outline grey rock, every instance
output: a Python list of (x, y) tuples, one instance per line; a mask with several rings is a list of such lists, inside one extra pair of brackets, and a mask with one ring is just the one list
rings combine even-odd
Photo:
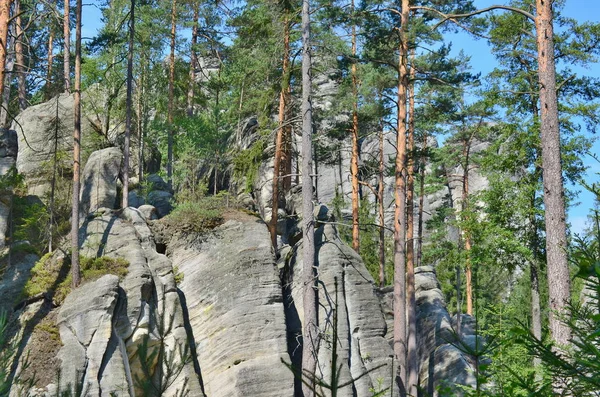
[(37, 255), (29, 253), (15, 252), (12, 257), (12, 262), (3, 273), (0, 283), (0, 310), (12, 311), (14, 306), (19, 303), (18, 300), (24, 287), (30, 276), (30, 271), (39, 259)]
[(153, 190), (148, 195), (148, 203), (156, 208), (158, 218), (161, 218), (167, 215), (172, 211), (173, 207), (172, 203), (173, 195), (167, 191), (157, 190)]
[(117, 302), (119, 281), (117, 276), (107, 275), (95, 281), (81, 286), (70, 293), (67, 297), (58, 314), (57, 323), (63, 345), (58, 355), (61, 361), (61, 390), (75, 388), (82, 380), (84, 390), (90, 395), (100, 395), (100, 386), (98, 381), (102, 365), (102, 361), (112, 333), (112, 317)]
[[(18, 170), (25, 178), (28, 188), (29, 194), (36, 195), (42, 197), (49, 192), (51, 179), (48, 166), (53, 159), (55, 146), (58, 152), (72, 152), (73, 142), (72, 134), (74, 122), (73, 110), (74, 98), (72, 94), (61, 94), (47, 102), (32, 106), (17, 115), (11, 127), (18, 134), (18, 154), (16, 164)], [(82, 118), (82, 141), (86, 142), (93, 133), (92, 123), (85, 114)], [(57, 111), (59, 121), (57, 126), (56, 119)], [(65, 167), (69, 160), (65, 160)]]
[[(0, 129), (0, 177), (6, 177), (9, 173), (11, 169), (15, 164), (18, 149), (17, 136), (15, 130)], [(0, 250), (5, 247), (6, 234), (8, 229), (8, 219), (10, 212), (10, 203), (13, 192), (10, 186), (0, 191)]]
[(206, 394), (212, 397), (256, 396), (267, 397), (293, 396), (293, 374), (281, 362), (281, 358), (289, 362), (286, 343), (286, 323), (278, 272), (266, 225), (253, 217), (240, 213), (235, 220), (228, 221), (200, 241), (175, 241), (169, 248), (172, 253), (173, 263), (185, 277), (179, 287), (186, 297), (190, 325), (192, 329)]
[(141, 215), (147, 220), (154, 220), (158, 219), (158, 215), (155, 207), (154, 206), (145, 204), (145, 205), (140, 206), (138, 209)]
[(128, 204), (129, 206), (134, 208), (138, 208), (145, 204), (145, 198), (141, 196), (134, 190), (135, 191), (130, 191), (128, 194)]
[(157, 174), (151, 174), (146, 177), (146, 183), (149, 185), (150, 191), (156, 190), (161, 191), (168, 191), (170, 190), (168, 184)]
[[(326, 336), (319, 351), (320, 374), (328, 380), (331, 373), (332, 319), (333, 310), (337, 308), (338, 324), (338, 361), (342, 369), (340, 383), (363, 376), (354, 384), (357, 396), (371, 396), (373, 389), (390, 387), (393, 351), (386, 339), (387, 326), (381, 310), (380, 303), (375, 293), (374, 282), (359, 256), (349, 247), (341, 241), (334, 226), (326, 223), (315, 230), (315, 239), (318, 273), (321, 333)], [(284, 279), (284, 285), (289, 285), (289, 294), (285, 298), (285, 305), (288, 312), (289, 344), (296, 347), (298, 335), (301, 335), (304, 313), (302, 305), (302, 291), (303, 287), (301, 254), (302, 244), (296, 246), (296, 255), (289, 260)], [(337, 394), (341, 396), (353, 396), (352, 387), (344, 387)], [(294, 316), (297, 312), (295, 321), (290, 321)], [(293, 360), (299, 359), (294, 355)]]
[(83, 171), (80, 198), (80, 216), (85, 217), (89, 212), (94, 212), (100, 208), (105, 207), (111, 209), (118, 206), (117, 199), (117, 180), (119, 176), (122, 160), (122, 154), (120, 149), (112, 147), (93, 152), (90, 156)]

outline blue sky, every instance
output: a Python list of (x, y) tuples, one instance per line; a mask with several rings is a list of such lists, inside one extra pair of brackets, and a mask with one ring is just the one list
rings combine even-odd
[[(461, 49), (466, 54), (471, 56), (472, 65), (475, 72), (480, 72), (484, 75), (493, 69), (495, 62), (486, 40), (474, 38), (465, 33), (458, 33), (448, 37), (453, 43), (453, 50), (457, 54)], [(580, 21), (600, 22), (600, 0), (567, 0), (562, 14)], [(593, 195), (580, 187), (570, 186), (581, 191), (575, 204), (569, 209), (568, 218), (572, 226), (571, 230), (576, 233), (583, 231), (586, 225), (588, 212), (593, 205)], [(93, 37), (101, 24), (101, 14), (99, 9), (96, 5), (98, 0), (85, 4), (83, 11), (83, 20), (82, 35), (84, 39)], [(589, 169), (585, 177), (586, 182), (600, 182), (600, 178), (597, 173), (600, 173), (600, 164), (589, 157), (584, 160)], [(575, 68), (576, 72), (600, 78), (600, 64), (595, 64), (586, 70), (579, 68)], [(506, 4), (509, 0), (475, 0), (476, 7), (481, 8), (495, 4)], [(591, 152), (600, 154), (600, 142), (596, 141)]]
[[(456, 56), (461, 50), (466, 54), (471, 56), (472, 67), (475, 72), (482, 72), (482, 76), (492, 70), (495, 65), (495, 60), (485, 39), (475, 39), (464, 32), (447, 36), (453, 43), (453, 50)], [(587, 217), (594, 202), (594, 198), (591, 193), (579, 186), (570, 185), (569, 188), (580, 191), (575, 204), (568, 210), (568, 220), (571, 224), (571, 232), (580, 233), (585, 229), (587, 222)], [(586, 21), (600, 23), (600, 0), (567, 0), (562, 15), (573, 18), (581, 22)], [(600, 164), (590, 157), (585, 157), (584, 162), (589, 168), (584, 178), (588, 183), (595, 182), (600, 182)], [(600, 64), (593, 64), (587, 69), (574, 67), (574, 71), (581, 74), (600, 78)], [(481, 8), (496, 4), (505, 4), (509, 1), (475, 0), (476, 7)], [(600, 141), (596, 140), (592, 149), (592, 153), (600, 154)], [(596, 138), (593, 134), (585, 132), (587, 137)]]

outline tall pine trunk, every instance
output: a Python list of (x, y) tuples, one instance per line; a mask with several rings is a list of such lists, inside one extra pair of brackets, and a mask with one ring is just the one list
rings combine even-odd
[(408, 154), (407, 175), (407, 220), (406, 241), (407, 239), (406, 254), (406, 285), (407, 307), (407, 390), (409, 395), (417, 396), (418, 370), (416, 332), (416, 307), (415, 286), (414, 263), (414, 149), (414, 124), (415, 98), (414, 81), (416, 73), (414, 65), (414, 48), (411, 51), (411, 57), (413, 64), (410, 69), (410, 80), (408, 88), (409, 113), (408, 116), (408, 145), (407, 150)]
[(52, 92), (52, 80), (53, 60), (54, 62), (53, 53), (53, 41), (54, 39), (52, 27), (50, 29), (48, 40), (47, 68), (46, 73), (46, 77), (44, 93), (44, 97), (45, 101), (51, 100)]
[(538, 56), (538, 68), (540, 91), (540, 97), (541, 145), (546, 233), (546, 249), (550, 315), (549, 313), (549, 327), (552, 339), (559, 346), (567, 345), (571, 337), (571, 331), (568, 326), (559, 320), (560, 316), (566, 314), (566, 304), (570, 294), (570, 277), (567, 258), (566, 225), (566, 220), (560, 150), (560, 138), (556, 84), (552, 13), (552, 0), (536, 0), (536, 33)]
[(2, 92), (0, 92), (1, 101), (0, 116), (0, 128), (9, 128), (11, 120), (10, 121), (8, 115), (11, 90), (11, 82), (14, 75), (15, 59), (15, 23), (10, 23), (8, 27), (9, 31), (7, 38), (6, 50), (7, 54), (4, 69), (4, 87)]
[(71, 241), (72, 248), (71, 259), (72, 287), (77, 287), (81, 281), (79, 254), (79, 215), (80, 167), (81, 111), (81, 93), (80, 89), (81, 83), (81, 32), (82, 10), (82, 0), (77, 0), (76, 11), (76, 36), (75, 67), (74, 98), (74, 104), (73, 163), (73, 179)]
[(423, 133), (422, 144), (420, 151), (419, 162), (419, 207), (418, 211), (417, 242), (416, 266), (422, 266), (423, 237), (423, 219), (424, 209), (425, 187), (426, 151), (427, 153), (427, 140), (428, 138), (426, 133)]
[[(464, 242), (464, 248), (466, 256), (465, 269), (466, 297), (466, 313), (471, 316), (473, 315), (473, 294), (472, 275), (471, 252), (472, 245), (471, 232), (468, 226), (463, 225), (462, 229)], [(471, 143), (470, 140), (463, 143), (463, 180), (461, 198), (461, 220), (468, 223), (470, 218), (469, 197), (469, 179), (470, 157), (470, 147)]]
[(126, 122), (125, 129), (124, 152), (123, 181), (122, 208), (128, 207), (129, 177), (130, 149), (130, 140), (132, 125), (133, 101), (133, 59), (134, 45), (135, 23), (135, 0), (131, 0), (130, 11), (129, 28), (128, 59), (126, 89)]
[(5, 79), (6, 75), (5, 67), (7, 54), (7, 48), (8, 28), (10, 16), (10, 12), (11, 0), (4, 0), (0, 2), (0, 93), (4, 92)]
[(192, 117), (194, 113), (194, 107), (195, 87), (196, 83), (195, 78), (195, 73), (198, 62), (196, 53), (196, 49), (198, 37), (199, 8), (199, 2), (195, 2), (193, 6), (193, 24), (190, 51), (190, 57), (189, 84), (187, 96), (187, 110), (186, 112), (188, 117)]
[(168, 94), (168, 111), (167, 122), (169, 131), (168, 136), (167, 173), (167, 182), (170, 189), (173, 187), (173, 150), (175, 129), (173, 124), (174, 120), (174, 90), (175, 68), (175, 55), (176, 33), (176, 0), (172, 0), (171, 19), (170, 44), (169, 71)]
[(63, 66), (64, 84), (64, 88), (65, 92), (69, 93), (71, 89), (70, 78), (70, 0), (64, 0), (63, 30), (64, 45), (63, 52)]
[(23, 51), (23, 42), (24, 36), (22, 28), (21, 9), (21, 0), (15, 0), (15, 29), (16, 33), (15, 50), (17, 77), (17, 92), (18, 96), (19, 110), (22, 111), (27, 108), (27, 91), (26, 82), (25, 59)]
[[(302, 361), (302, 371), (311, 374), (315, 374), (316, 368), (319, 339), (317, 301), (317, 280), (314, 262), (315, 251), (313, 207), (313, 188), (311, 176), (312, 171), (312, 98), (311, 91), (312, 87), (310, 29), (310, 0), (303, 0), (302, 7), (302, 104), (301, 108), (302, 114), (302, 157), (303, 239), (303, 307), (304, 315)], [(304, 397), (314, 397), (314, 376), (304, 381), (302, 388)]]
[(394, 236), (394, 286), (393, 299), (394, 321), (394, 351), (398, 365), (398, 377), (397, 382), (404, 395), (406, 387), (406, 258), (406, 192), (405, 187), (406, 170), (405, 166), (406, 160), (406, 133), (408, 72), (407, 67), (408, 45), (409, 0), (402, 0), (398, 74), (397, 104), (398, 108), (397, 125), (397, 140), (396, 144), (397, 152), (395, 163), (395, 203)]
[(380, 288), (384, 287), (386, 282), (385, 277), (385, 217), (384, 194), (385, 160), (384, 149), (384, 139), (383, 122), (381, 122), (379, 128), (379, 174), (378, 197), (379, 225), (379, 284)]
[(356, 34), (356, 24), (354, 18), (354, 13), (355, 9), (354, 0), (351, 0), (352, 34), (351, 32), (352, 58), (351, 72), (352, 84), (353, 105), (352, 118), (352, 128), (351, 132), (352, 140), (351, 167), (352, 203), (352, 247), (358, 254), (360, 249), (359, 224), (359, 194), (358, 163), (359, 152), (358, 143), (358, 84), (356, 60), (357, 51)]
[[(272, 243), (273, 247), (277, 248), (277, 229), (280, 189), (282, 174), (282, 162), (284, 154), (285, 137), (287, 108), (289, 97), (289, 69), (290, 47), (290, 27), (289, 14), (285, 10), (284, 23), (284, 45), (282, 63), (282, 78), (279, 98), (278, 121), (278, 127), (276, 135), (274, 165), (272, 187), (272, 206), (271, 221), (269, 225)], [(291, 178), (286, 175), (282, 178)]]

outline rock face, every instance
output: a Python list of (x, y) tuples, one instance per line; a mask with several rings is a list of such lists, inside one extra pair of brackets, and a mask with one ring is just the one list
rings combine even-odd
[[(61, 94), (50, 101), (30, 107), (18, 114), (10, 129), (17, 131), (19, 150), (16, 165), (18, 170), (25, 178), (30, 194), (42, 197), (49, 191), (50, 185), (49, 169), (48, 165), (52, 162), (55, 150), (60, 153), (72, 151), (73, 143), (72, 133), (74, 124), (73, 111), (74, 96), (69, 94)], [(86, 141), (92, 132), (92, 125), (86, 117), (82, 117), (82, 140)]]
[(107, 208), (112, 209), (118, 206), (117, 199), (117, 180), (122, 162), (122, 155), (121, 150), (115, 147), (111, 147), (93, 152), (90, 156), (83, 171), (80, 198), (80, 217), (85, 218), (89, 212), (93, 212), (100, 208)]
[(456, 384), (474, 387), (476, 383), (473, 358), (462, 348), (461, 343), (468, 343), (472, 339), (472, 331), (462, 333), (461, 338), (462, 342), (458, 341), (457, 335), (452, 326), (452, 321), (447, 311), (442, 292), (432, 266), (423, 266), (415, 269), (415, 278), (417, 313), (417, 329), (418, 353), (420, 365), (420, 384), (431, 396), (445, 395), (449, 394), (438, 394), (438, 387), (448, 387), (451, 395), (459, 396), (464, 395), (462, 391), (453, 387)]
[[(11, 169), (15, 164), (18, 150), (17, 136), (14, 130), (0, 129), (0, 179), (10, 178), (9, 174)], [(8, 218), (10, 211), (10, 202), (12, 194), (12, 189), (8, 186), (0, 187), (0, 249), (3, 249), (5, 245), (6, 234), (8, 226)]]
[[(344, 387), (338, 391), (338, 396), (372, 396), (374, 391), (388, 390), (384, 395), (389, 396), (393, 373), (392, 360), (393, 352), (386, 338), (387, 328), (375, 290), (373, 280), (359, 256), (349, 247), (341, 241), (334, 226), (325, 223), (316, 229), (315, 236), (319, 291), (319, 315), (321, 326), (321, 334), (325, 336), (320, 345), (318, 375), (328, 382), (331, 376), (332, 344), (337, 343), (338, 362), (342, 368), (340, 384), (353, 379), (358, 379), (353, 386)], [(302, 246), (300, 242), (294, 249), (286, 268), (284, 279), (284, 285), (286, 296), (285, 306), (288, 313), (288, 345), (291, 352), (298, 352), (302, 350), (298, 345), (303, 322), (302, 291), (303, 287), (302, 272)], [(337, 315), (337, 341), (333, 341), (333, 319)], [(400, 395), (394, 385), (393, 396)], [(298, 360), (297, 354), (292, 356), (293, 360)]]
[(281, 360), (289, 361), (286, 342), (286, 320), (284, 314), (282, 291), (268, 232), (265, 224), (255, 218), (240, 213), (236, 220), (232, 220), (219, 227), (207, 238), (199, 242), (174, 242), (169, 248), (173, 257), (173, 263), (185, 277), (179, 288), (186, 297), (189, 321), (194, 337), (205, 389), (207, 396), (216, 397), (257, 396), (266, 397), (293, 396), (293, 373), (282, 364)]

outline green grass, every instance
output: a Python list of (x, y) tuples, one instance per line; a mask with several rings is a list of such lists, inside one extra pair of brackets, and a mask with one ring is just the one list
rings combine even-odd
[[(39, 260), (32, 269), (30, 277), (22, 292), (22, 300), (27, 299), (34, 296), (45, 293), (52, 295), (55, 303), (60, 305), (71, 291), (72, 277), (70, 270), (70, 258), (66, 257), (61, 260), (54, 257), (50, 254), (47, 254)], [(122, 278), (127, 274), (129, 263), (125, 260), (121, 258), (113, 258), (104, 256), (96, 258), (82, 257), (80, 259), (81, 274), (83, 282), (96, 280), (107, 274), (113, 274)]]
[(175, 209), (161, 221), (169, 228), (185, 232), (193, 232), (200, 233), (214, 228), (223, 223), (223, 199), (219, 196), (208, 196), (192, 201), (187, 201), (177, 205)]

